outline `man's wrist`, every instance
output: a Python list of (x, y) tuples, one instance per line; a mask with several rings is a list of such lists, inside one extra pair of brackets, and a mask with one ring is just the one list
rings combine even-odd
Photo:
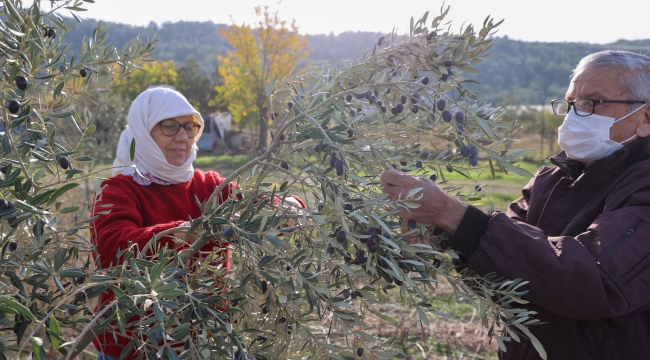
[(446, 232), (451, 235), (455, 233), (464, 216), (468, 206), (456, 199), (449, 196), (439, 211), (433, 217), (431, 222), (441, 228)]

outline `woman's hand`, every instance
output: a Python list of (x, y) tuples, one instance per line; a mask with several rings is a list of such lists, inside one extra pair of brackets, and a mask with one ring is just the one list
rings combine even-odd
[[(287, 215), (297, 215), (302, 216), (304, 212), (304, 208), (303, 208), (301, 203), (293, 197), (288, 197), (284, 199), (284, 203), (282, 206), (285, 210)], [(301, 225), (300, 218), (291, 217), (287, 221), (282, 227), (295, 227)]]
[[(197, 239), (198, 237), (196, 233), (194, 232), (190, 233), (189, 236), (184, 232), (177, 232), (172, 234), (175, 238), (180, 239), (180, 241), (176, 240), (175, 242), (175, 246), (176, 248), (180, 247), (184, 244), (188, 244), (190, 245), (194, 243)], [(187, 221), (179, 225), (179, 227), (188, 227), (192, 225)]]

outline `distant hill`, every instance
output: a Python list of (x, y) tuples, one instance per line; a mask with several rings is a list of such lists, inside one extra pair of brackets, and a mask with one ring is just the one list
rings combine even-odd
[[(494, 39), (493, 55), (477, 66), (482, 73), (474, 78), (482, 83), (472, 87), (481, 93), (480, 99), (501, 105), (518, 104), (540, 104), (557, 97), (562, 97), (566, 90), (571, 72), (580, 59), (590, 53), (607, 49), (624, 49), (650, 55), (650, 39), (640, 40), (622, 40), (609, 44), (523, 42), (501, 37)], [(217, 55), (225, 55), (230, 46), (219, 34), (219, 29), (228, 25), (209, 22), (178, 22), (163, 24), (159, 26), (154, 23), (140, 27), (114, 23), (108, 23), (109, 40), (119, 48), (131, 38), (139, 35), (144, 38), (156, 35), (160, 40), (159, 47), (155, 55), (156, 60), (174, 60), (179, 66), (190, 57), (196, 59), (205, 75), (211, 74), (217, 66)], [(337, 35), (308, 35), (309, 46), (314, 50), (306, 61), (325, 62), (333, 63), (335, 58), (339, 61), (356, 58), (360, 48), (364, 51), (371, 48), (376, 40), (382, 34), (371, 32), (347, 32)], [(93, 20), (84, 20), (84, 23), (76, 23), (66, 37), (73, 52), (78, 47), (84, 35), (90, 36), (98, 21)]]
[[(151, 38), (156, 35), (160, 41), (154, 57), (158, 60), (173, 60), (180, 65), (192, 56), (201, 66), (204, 73), (209, 74), (213, 72), (217, 65), (216, 54), (225, 55), (230, 46), (219, 34), (219, 29), (227, 25), (208, 22), (182, 22), (166, 23), (161, 27), (152, 22), (146, 27), (132, 26), (123, 24), (107, 22), (109, 36), (108, 41), (115, 45), (119, 49), (131, 39), (139, 35), (143, 38)], [(77, 52), (83, 36), (91, 36), (98, 22), (94, 20), (85, 20), (81, 23), (75, 22), (74, 26), (66, 36), (66, 40), (69, 44), (71, 51)]]

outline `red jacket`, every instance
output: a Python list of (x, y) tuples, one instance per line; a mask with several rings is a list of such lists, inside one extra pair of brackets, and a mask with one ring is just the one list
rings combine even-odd
[[(506, 213), (498, 212), (488, 215), (470, 206), (448, 246), (465, 254), (469, 266), (481, 275), (493, 272), (508, 279), (521, 278), (531, 282), (520, 289), (529, 291), (524, 297), (531, 302), (527, 308), (539, 312), (535, 317), (548, 324), (531, 326), (530, 330), (542, 343), (550, 359), (650, 359), (650, 248), (650, 137), (637, 140), (611, 155), (585, 166), (562, 153), (550, 159), (556, 167), (543, 166), (523, 190), (523, 196), (512, 204)], [(507, 352), (499, 354), (502, 359), (540, 359), (529, 340), (507, 342)]]
[[(201, 212), (196, 203), (195, 196), (202, 202), (206, 201), (214, 190), (224, 179), (216, 172), (195, 170), (193, 178), (189, 182), (169, 185), (152, 184), (148, 186), (138, 185), (130, 176), (120, 175), (102, 182), (102, 190), (94, 205), (95, 212), (110, 210), (109, 214), (101, 215), (94, 221), (92, 238), (99, 256), (98, 262), (105, 268), (120, 262), (115, 258), (118, 249), (125, 250), (129, 241), (138, 244), (141, 249), (156, 233), (175, 227), (188, 220), (188, 216), (195, 218), (200, 216)], [(108, 355), (119, 357), (124, 347), (129, 343), (130, 339), (120, 336), (118, 329), (116, 333), (117, 343), (113, 337), (113, 332), (102, 333), (92, 342), (98, 350)], [(222, 191), (222, 199), (227, 199), (232, 191), (238, 186), (232, 183)], [(103, 293), (98, 304), (106, 304), (113, 300), (113, 293)], [(159, 243), (173, 248), (172, 238), (164, 237)], [(229, 268), (229, 249), (224, 255), (226, 268)], [(212, 251), (214, 244), (209, 243), (201, 250)], [(102, 207), (101, 204), (114, 204), (110, 207)]]

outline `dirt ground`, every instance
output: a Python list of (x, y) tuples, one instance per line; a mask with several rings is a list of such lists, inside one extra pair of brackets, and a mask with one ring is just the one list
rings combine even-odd
[(496, 342), (489, 343), (488, 330), (482, 326), (480, 320), (475, 316), (468, 320), (462, 319), (450, 319), (442, 316), (428, 315), (430, 326), (422, 325), (417, 315), (413, 312), (392, 304), (376, 306), (375, 310), (401, 320), (397, 325), (383, 320), (371, 314), (366, 320), (369, 325), (374, 326), (376, 334), (381, 337), (397, 336), (397, 343), (401, 345), (403, 351), (407, 352), (409, 358), (428, 359), (484, 359), (495, 354), (497, 350)]
[[(445, 305), (435, 310), (451, 314), (449, 317), (432, 314), (426, 314), (430, 325), (422, 324), (416, 311), (395, 303), (373, 305), (372, 309), (399, 321), (395, 323), (384, 320), (369, 312), (364, 320), (368, 327), (364, 332), (385, 340), (395, 336), (394, 348), (399, 350), (410, 359), (466, 360), (491, 359), (497, 359), (497, 353), (498, 347), (495, 341), (490, 342), (488, 335), (488, 329), (482, 326), (480, 318), (475, 310), (467, 315), (469, 305), (459, 305), (453, 301), (451, 305)], [(453, 291), (450, 285), (442, 283), (437, 290), (438, 296), (451, 295)], [(333, 344), (345, 346), (342, 333), (333, 333), (331, 337)], [(352, 344), (355, 349), (359, 344)], [(459, 306), (465, 307), (460, 311)], [(324, 326), (328, 326), (328, 320)]]

